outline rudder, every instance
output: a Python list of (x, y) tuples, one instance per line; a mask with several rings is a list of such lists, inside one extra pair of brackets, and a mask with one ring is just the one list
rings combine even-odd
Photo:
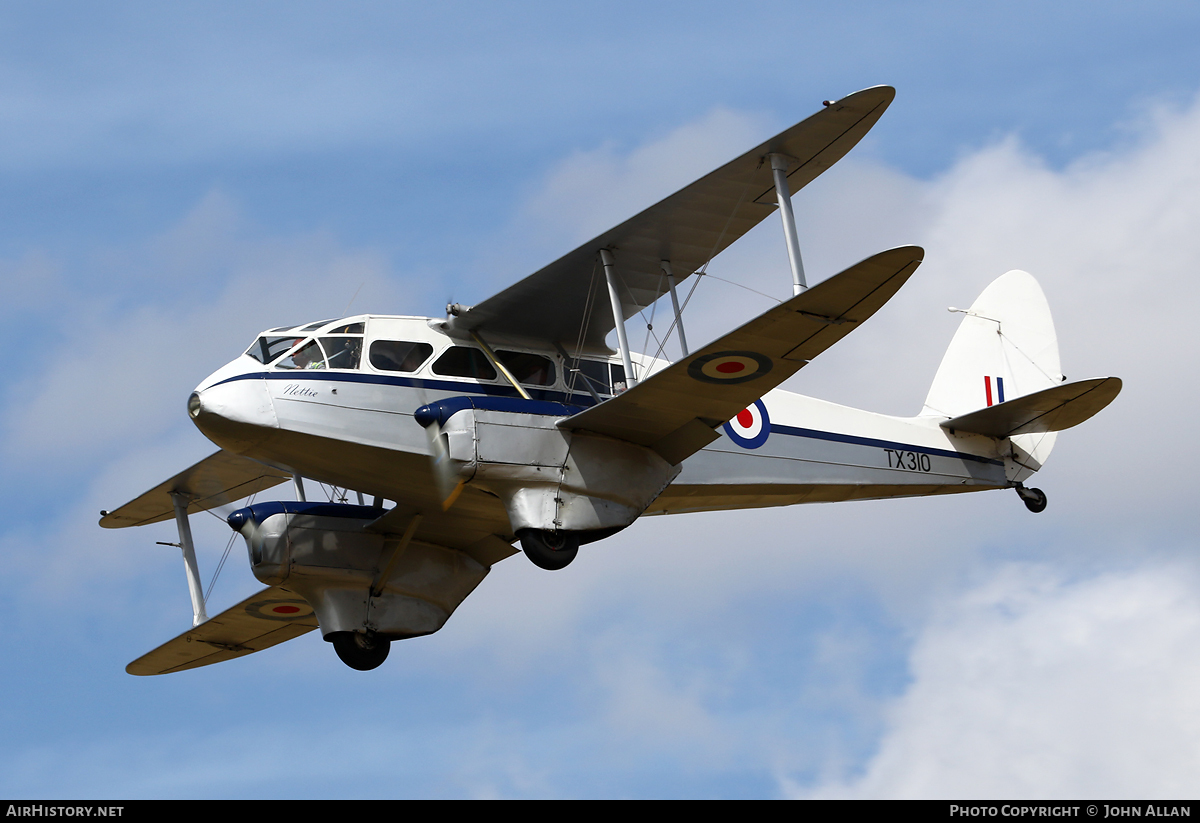
[[(1059, 385), (1063, 381), (1056, 333), (1048, 304), (1040, 286), (1032, 276), (1024, 271), (1014, 270), (1001, 275), (985, 289), (968, 310), (937, 371), (921, 412), (922, 416), (951, 418)], [(1027, 476), (1041, 467), (1053, 446), (1055, 433), (1013, 436), (1014, 456), (1030, 471), (1018, 473)]]

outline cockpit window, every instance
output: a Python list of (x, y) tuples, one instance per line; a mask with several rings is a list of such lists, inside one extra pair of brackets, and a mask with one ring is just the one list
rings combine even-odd
[(269, 364), (286, 352), (301, 339), (293, 335), (284, 337), (266, 335), (257, 339), (245, 353), (263, 364)]
[(333, 319), (329, 319), (320, 321), (310, 324), (306, 326), (299, 331), (312, 331), (317, 329), (333, 321)]
[(326, 361), (323, 353), (316, 340), (311, 340), (293, 353), (276, 364), (276, 368), (283, 369), (326, 369)]

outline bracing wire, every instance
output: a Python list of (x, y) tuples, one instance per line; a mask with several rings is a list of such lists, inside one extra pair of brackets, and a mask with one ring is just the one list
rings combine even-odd
[[(597, 262), (593, 259), (593, 266), (579, 332), (572, 359), (577, 363), (583, 347), (583, 342), (590, 326), (591, 312), (594, 304), (596, 292), (595, 285), (597, 270)], [(568, 398), (572, 397), (579, 374), (577, 370), (572, 370), (567, 392)]]
[(642, 348), (643, 353), (648, 347), (650, 337), (654, 337), (656, 343), (660, 343), (660, 351), (665, 341), (660, 342), (655, 334), (653, 330), (653, 320), (656, 314), (658, 302), (665, 292), (661, 289), (665, 280), (665, 275), (660, 274), (655, 298), (650, 304), (650, 317), (647, 319), (645, 315), (645, 308), (639, 309), (639, 314), (646, 323), (647, 331), (644, 340)]
[[(701, 279), (706, 276), (713, 277), (706, 272), (723, 240), (733, 219), (740, 209), (753, 182), (752, 177), (748, 176), (736, 204), (730, 212), (719, 234), (710, 249), (707, 258), (702, 266), (694, 272), (695, 278), (688, 293), (680, 307), (680, 317), (686, 308), (697, 288)], [(678, 324), (678, 318), (674, 318), (671, 323), (655, 354), (655, 360), (663, 353), (667, 341)], [(759, 165), (755, 169), (761, 168), (764, 161), (760, 159)], [(736, 285), (741, 285), (719, 278), (715, 278)]]
[(1025, 352), (1009, 337), (1004, 333), (1001, 326), (998, 330), (999, 336), (1021, 355), (1040, 372), (1045, 377), (1050, 380), (1052, 384), (1061, 382), (1062, 375), (1056, 377), (1049, 374), (1031, 357)]
[[(715, 277), (706, 272), (722, 243), (734, 218), (743, 204), (754, 179), (748, 175), (738, 199), (730, 211), (720, 232), (710, 248), (704, 264), (693, 272), (696, 276), (680, 308), (680, 314), (687, 307), (702, 277)], [(653, 328), (657, 302), (665, 293), (662, 286), (666, 276), (660, 275), (655, 298), (646, 306), (639, 308), (639, 313), (648, 327), (642, 350), (647, 349), (651, 336), (657, 345), (653, 360), (657, 360), (663, 355), (665, 348), (678, 324), (679, 318), (673, 318), (665, 334), (660, 338)], [(597, 264), (593, 260), (593, 269), (579, 335), (574, 352), (574, 359), (578, 359), (591, 317), (591, 310), (595, 296), (595, 283)], [(739, 283), (716, 277), (720, 281), (742, 288), (780, 303), (784, 301)], [(577, 375), (573, 371), (568, 387), (569, 394), (574, 391)], [(633, 295), (618, 271), (617, 275), (627, 294)], [(650, 318), (646, 319), (645, 308), (651, 308)], [(758, 168), (762, 166), (761, 159)]]
[(773, 301), (778, 304), (785, 302), (784, 300), (757, 290), (743, 284), (719, 277), (710, 273), (705, 273), (704, 276), (726, 283), (732, 286), (746, 290)]
[(229, 556), (233, 545), (238, 535), (237, 531), (231, 534), (220, 560), (210, 580), (203, 597), (203, 602), (206, 606), (217, 580)]
[[(231, 552), (234, 542), (239, 534), (233, 531), (221, 558), (213, 573), (203, 597), (203, 602), (206, 606), (210, 596), (217, 580)], [(246, 506), (253, 505), (254, 499), (257, 493), (250, 496), (246, 502)], [(219, 515), (214, 515), (221, 519)]]

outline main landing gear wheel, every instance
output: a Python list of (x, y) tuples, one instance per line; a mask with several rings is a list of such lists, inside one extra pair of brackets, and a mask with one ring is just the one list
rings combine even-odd
[(1047, 496), (1042, 490), (1035, 488), (1026, 488), (1018, 486), (1016, 490), (1028, 510), (1034, 513), (1040, 513), (1046, 509), (1048, 502)]
[(579, 546), (579, 536), (564, 532), (555, 532), (526, 529), (517, 534), (524, 552), (533, 563), (543, 569), (550, 570), (558, 570), (566, 567), (575, 559)]
[(367, 634), (354, 632), (334, 632), (327, 638), (333, 645), (338, 656), (347, 666), (360, 671), (368, 671), (376, 668), (384, 662), (390, 650), (390, 640), (372, 633)]

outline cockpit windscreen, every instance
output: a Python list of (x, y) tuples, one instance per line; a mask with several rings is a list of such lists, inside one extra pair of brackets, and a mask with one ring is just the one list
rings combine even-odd
[(264, 364), (269, 364), (285, 353), (302, 339), (293, 335), (284, 337), (278, 336), (263, 336), (257, 339), (245, 353), (246, 354)]

